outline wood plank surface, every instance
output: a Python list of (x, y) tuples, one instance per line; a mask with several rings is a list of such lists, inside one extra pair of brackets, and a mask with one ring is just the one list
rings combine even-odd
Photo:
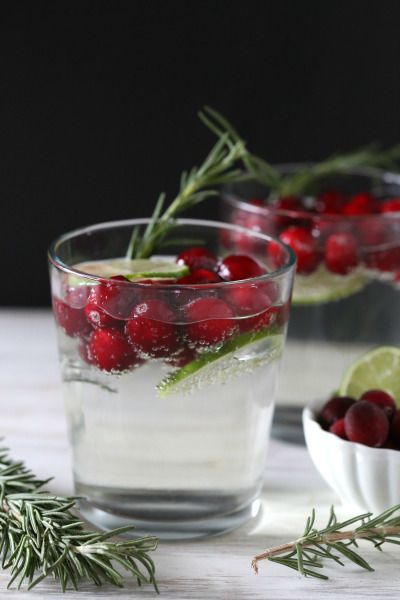
[[(327, 517), (330, 504), (335, 503), (340, 516), (349, 515), (348, 508), (340, 506), (340, 502), (324, 483), (314, 468), (304, 447), (287, 444), (271, 439), (260, 517), (232, 533), (202, 541), (179, 543), (161, 543), (154, 556), (161, 597), (167, 599), (190, 599), (319, 600), (326, 595), (330, 600), (353, 599), (394, 599), (399, 597), (400, 571), (399, 567), (400, 549), (389, 547), (382, 554), (365, 545), (362, 552), (377, 570), (368, 574), (350, 563), (344, 568), (325, 568), (331, 579), (327, 582), (303, 578), (296, 573), (278, 565), (261, 563), (259, 576), (254, 575), (250, 568), (251, 557), (266, 547), (291, 540), (301, 534), (307, 517), (312, 507), (317, 508), (321, 526)], [(48, 487), (53, 493), (73, 494), (70, 458), (63, 410), (54, 327), (48, 310), (2, 310), (0, 314), (0, 373), (1, 431), (14, 457), (22, 459), (41, 477), (56, 476)], [(0, 571), (0, 597), (13, 599), (46, 598), (156, 598), (153, 588), (138, 588), (131, 579), (123, 590), (111, 587), (95, 588), (87, 583), (82, 583), (80, 591), (62, 594), (54, 580), (45, 581), (32, 591), (6, 591), (8, 574)]]

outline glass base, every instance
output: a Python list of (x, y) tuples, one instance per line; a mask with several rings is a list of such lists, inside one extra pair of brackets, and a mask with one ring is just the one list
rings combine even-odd
[[(178, 501), (172, 514), (168, 515), (166, 511), (158, 511), (155, 505), (153, 512), (150, 506), (146, 506), (146, 517), (135, 516), (135, 510), (128, 511), (132, 514), (123, 514), (101, 508), (84, 499), (79, 501), (79, 509), (86, 520), (101, 529), (108, 531), (112, 529), (128, 525), (132, 525), (136, 528), (124, 536), (132, 538), (147, 535), (154, 535), (161, 539), (170, 540), (192, 539), (222, 534), (237, 528), (250, 519), (256, 517), (259, 511), (261, 503), (257, 495), (249, 503), (236, 509), (225, 513), (211, 514), (205, 518), (195, 518), (193, 514), (193, 508), (187, 500), (183, 503)], [(143, 513), (143, 506), (138, 506), (137, 514)], [(192, 514), (192, 518), (184, 518), (185, 514)]]
[(275, 409), (271, 433), (273, 438), (287, 442), (300, 445), (304, 445), (305, 441), (302, 422), (302, 417), (303, 407), (295, 406), (282, 406), (276, 405)]

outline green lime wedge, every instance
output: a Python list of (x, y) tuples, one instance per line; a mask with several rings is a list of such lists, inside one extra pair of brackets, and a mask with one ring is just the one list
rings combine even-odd
[(336, 301), (352, 295), (363, 289), (370, 280), (370, 278), (363, 270), (358, 269), (347, 275), (337, 275), (330, 272), (322, 265), (315, 272), (308, 275), (302, 275), (296, 274), (295, 278), (292, 301), (294, 305), (314, 305)]
[(380, 389), (392, 394), (400, 408), (400, 348), (391, 346), (381, 346), (367, 353), (350, 365), (345, 374), (341, 383), (340, 390), (340, 395), (348, 395), (357, 399), (366, 391), (370, 389)]
[(119, 258), (102, 261), (84, 262), (74, 266), (76, 269), (92, 275), (108, 278), (118, 275), (123, 275), (128, 279), (132, 281), (140, 279), (176, 279), (189, 274), (190, 270), (186, 265), (179, 265), (174, 262), (159, 259), (155, 260), (147, 259), (131, 259)]
[(247, 332), (239, 335), (223, 344), (218, 350), (211, 352), (206, 352), (198, 358), (170, 374), (158, 384), (157, 389), (160, 396), (165, 397), (173, 393), (188, 393), (205, 385), (225, 382), (232, 377), (247, 372), (255, 366), (264, 365), (280, 355), (283, 344), (283, 335), (276, 327), (253, 332)]

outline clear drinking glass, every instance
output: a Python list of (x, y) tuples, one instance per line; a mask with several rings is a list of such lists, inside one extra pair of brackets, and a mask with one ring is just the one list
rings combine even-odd
[[(165, 538), (195, 537), (230, 530), (257, 512), (273, 409), (277, 374), (286, 331), (295, 259), (290, 249), (266, 236), (231, 225), (204, 221), (180, 220), (156, 255), (173, 262), (176, 255), (194, 242), (215, 252), (219, 257), (229, 254), (238, 235), (255, 243), (253, 251), (248, 253), (266, 268), (266, 274), (247, 280), (207, 284), (178, 285), (157, 281), (135, 283), (117, 278), (111, 280), (84, 273), (81, 263), (88, 261), (105, 261), (125, 256), (133, 226), (143, 232), (149, 220), (142, 219), (96, 225), (64, 235), (51, 246), (49, 254), (53, 307), (57, 328), (64, 394), (72, 453), (76, 493), (85, 499), (80, 503), (83, 514), (98, 526), (107, 529), (129, 523), (136, 525), (139, 532), (151, 532)], [(143, 341), (148, 343), (147, 352), (137, 352), (128, 333), (139, 324)], [(140, 317), (143, 307), (151, 304), (162, 308), (154, 318)], [(98, 322), (88, 321), (92, 295), (96, 296)], [(202, 298), (207, 312), (198, 315), (187, 308)], [(281, 251), (278, 267), (275, 259), (277, 242)]]
[[(389, 198), (400, 198), (400, 176), (371, 169), (364, 169), (319, 180), (317, 187), (302, 198), (302, 210), (286, 210), (265, 204), (269, 191), (257, 184), (248, 182), (234, 185), (225, 189), (222, 206), (222, 219), (276, 237), (292, 226), (308, 229), (315, 243), (316, 260), (295, 276), (290, 324), (277, 397), (273, 434), (294, 441), (302, 441), (301, 418), (302, 407), (312, 401), (325, 399), (336, 390), (346, 369), (354, 359), (378, 345), (400, 345), (400, 212), (392, 212), (361, 215), (315, 214), (315, 203), (333, 190), (348, 196), (359, 193), (371, 193), (379, 204)], [(332, 242), (332, 234), (346, 234), (336, 239), (354, 241), (356, 257), (351, 264), (334, 263), (340, 251)], [(237, 251), (244, 251), (248, 241), (238, 238)], [(288, 172), (298, 167), (289, 165), (281, 168)], [(329, 243), (330, 263), (327, 268), (327, 251)]]

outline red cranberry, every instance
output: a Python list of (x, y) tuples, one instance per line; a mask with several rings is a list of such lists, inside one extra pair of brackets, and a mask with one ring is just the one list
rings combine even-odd
[(95, 328), (118, 327), (121, 325), (121, 319), (126, 318), (129, 313), (131, 296), (131, 290), (123, 289), (121, 286), (111, 283), (103, 283), (92, 288), (88, 297), (87, 303), (85, 307), (85, 313), (88, 320)]
[(239, 320), (239, 327), (241, 332), (260, 329), (264, 326), (267, 319), (265, 312), (271, 307), (272, 303), (271, 299), (262, 291), (255, 286), (243, 286), (239, 287), (235, 286), (228, 291), (229, 302), (233, 307), (237, 315), (247, 317)]
[(274, 223), (277, 228), (283, 228), (292, 225), (297, 221), (295, 213), (300, 212), (304, 210), (301, 199), (293, 196), (286, 197), (282, 197), (277, 200), (273, 206), (274, 210), (287, 212), (292, 214), (276, 214), (274, 213), (273, 217)]
[(307, 274), (312, 272), (318, 267), (319, 258), (316, 241), (308, 229), (300, 226), (291, 226), (280, 234), (280, 240), (292, 248), (296, 254), (297, 258), (297, 272), (301, 274)]
[(365, 258), (367, 266), (373, 269), (377, 269), (384, 272), (397, 272), (400, 268), (400, 246), (389, 248), (379, 250), (375, 250), (367, 253)]
[(206, 248), (202, 247), (193, 247), (184, 250), (177, 256), (176, 262), (179, 264), (188, 266), (190, 270), (200, 269), (201, 268), (213, 270), (217, 262), (217, 258), (214, 253)]
[(363, 400), (359, 400), (347, 410), (345, 417), (345, 431), (347, 436), (350, 441), (363, 444), (372, 447), (380, 447), (386, 442), (389, 432), (389, 421), (385, 413), (382, 409), (371, 403)]
[(328, 270), (337, 274), (344, 275), (348, 273), (356, 267), (359, 261), (358, 256), (357, 242), (353, 235), (349, 233), (334, 233), (328, 237), (325, 246), (325, 254), (324, 258), (325, 264)]
[(169, 366), (176, 368), (181, 368), (183, 367), (197, 358), (197, 354), (195, 349), (186, 346), (182, 346), (177, 353), (167, 358), (165, 361)]
[(281, 321), (281, 315), (280, 311), (281, 307), (273, 306), (258, 315), (240, 320), (239, 327), (241, 332), (254, 331), (258, 331), (262, 329), (270, 327), (275, 324), (282, 325)]
[(392, 198), (381, 202), (380, 207), (380, 212), (383, 213), (400, 212), (400, 198)]
[(364, 400), (373, 404), (379, 407), (384, 410), (388, 418), (390, 419), (394, 413), (396, 409), (396, 404), (394, 398), (388, 393), (382, 390), (372, 389), (364, 392), (360, 398), (360, 400)]
[(372, 216), (373, 217), (367, 217), (357, 224), (357, 232), (361, 246), (369, 248), (369, 247), (378, 246), (386, 242), (387, 224), (383, 223), (381, 218)]
[(319, 414), (319, 421), (324, 429), (329, 429), (332, 424), (338, 420), (344, 417), (347, 411), (351, 406), (355, 404), (355, 400), (353, 398), (345, 396), (335, 396), (326, 402)]
[(272, 240), (268, 242), (266, 247), (267, 261), (271, 268), (271, 269), (275, 270), (280, 268), (284, 265), (287, 260), (287, 252), (283, 246), (278, 242)]
[(327, 190), (320, 193), (317, 197), (315, 203), (315, 210), (319, 213), (330, 215), (335, 214), (339, 214), (342, 210), (345, 202), (345, 198), (342, 192), (335, 190)]
[(330, 426), (329, 431), (334, 434), (343, 439), (346, 440), (348, 439), (345, 430), (345, 420), (346, 419), (342, 418), (336, 421)]
[(195, 269), (191, 274), (178, 279), (175, 283), (184, 285), (183, 284), (187, 285), (192, 284), (209, 284), (221, 282), (221, 278), (213, 271), (206, 269)]
[(348, 203), (344, 207), (342, 213), (348, 216), (352, 216), (372, 214), (377, 212), (378, 205), (376, 200), (371, 194), (367, 192), (363, 192), (352, 196)]
[[(57, 297), (53, 297), (53, 310), (56, 321), (66, 334), (71, 337), (85, 336), (90, 332), (91, 328), (88, 322), (87, 322), (84, 310), (72, 307), (67, 303)], [(66, 298), (68, 300), (68, 294)]]
[[(251, 231), (230, 231), (231, 241), (229, 247), (238, 252), (239, 253), (248, 254), (252, 253), (257, 254), (261, 251), (264, 243), (262, 240), (251, 234)], [(240, 225), (246, 229), (260, 233), (274, 233), (274, 228), (272, 222), (262, 215), (250, 214), (246, 214)]]
[(218, 273), (223, 280), (228, 281), (233, 281), (252, 278), (259, 276), (265, 273), (265, 270), (253, 259), (249, 256), (246, 255), (232, 254), (223, 259), (218, 268)]
[(168, 304), (162, 300), (158, 299), (151, 299), (135, 305), (126, 324), (126, 334), (135, 351), (154, 358), (166, 357), (175, 352), (179, 346), (179, 340), (177, 328), (174, 322), (174, 314)]
[(271, 306), (271, 299), (256, 286), (255, 285), (239, 286), (233, 285), (227, 292), (229, 301), (235, 310), (236, 314), (242, 316), (255, 314), (260, 312)]
[(274, 205), (275, 208), (280, 210), (295, 211), (301, 211), (303, 207), (302, 208), (302, 203), (300, 198), (293, 196), (288, 196), (279, 198)]
[(99, 329), (93, 331), (88, 342), (87, 355), (90, 363), (105, 371), (123, 371), (141, 362), (134, 350), (120, 330), (113, 328)]
[(185, 316), (188, 323), (186, 329), (186, 334), (189, 341), (197, 344), (212, 345), (223, 341), (235, 333), (237, 327), (235, 322), (233, 309), (227, 303), (220, 299), (216, 298), (199, 298), (189, 303), (185, 308)]

